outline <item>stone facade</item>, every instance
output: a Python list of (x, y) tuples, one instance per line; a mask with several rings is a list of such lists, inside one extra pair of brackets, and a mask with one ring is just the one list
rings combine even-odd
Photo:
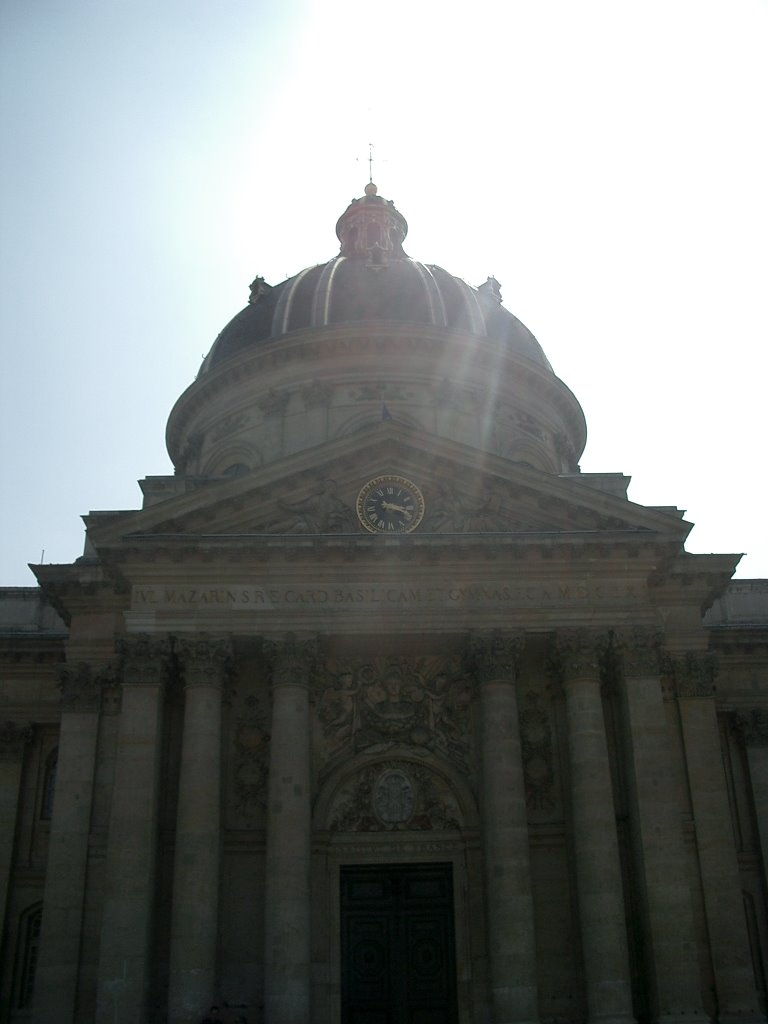
[[(143, 509), (87, 516), (87, 554), (73, 564), (36, 566), (40, 588), (0, 591), (0, 797), (3, 930), (0, 1023), (185, 1024), (218, 1002), (223, 1020), (292, 1024), (395, 1022), (480, 1024), (545, 1021), (759, 1021), (765, 1013), (768, 966), (768, 583), (730, 580), (737, 558), (684, 552), (688, 525), (673, 508), (643, 508), (626, 500), (627, 477), (578, 473), (585, 434), (582, 412), (523, 326), (502, 308), (496, 281), (475, 290), (404, 256), (405, 219), (370, 190), (340, 220), (341, 257), (276, 287), (255, 280), (250, 305), (223, 333), (168, 423), (175, 476), (143, 480)], [(375, 477), (384, 480), (373, 529), (361, 525), (358, 497)], [(397, 486), (422, 496), (425, 515), (412, 531)], [(385, 289), (402, 290), (405, 318)]]

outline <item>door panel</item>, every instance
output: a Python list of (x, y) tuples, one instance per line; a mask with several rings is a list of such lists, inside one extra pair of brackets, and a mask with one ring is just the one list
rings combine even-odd
[(433, 865), (397, 865), (343, 868), (341, 873), (342, 969), (342, 1024), (456, 1024), (454, 928), (453, 923), (452, 871), (450, 863)]

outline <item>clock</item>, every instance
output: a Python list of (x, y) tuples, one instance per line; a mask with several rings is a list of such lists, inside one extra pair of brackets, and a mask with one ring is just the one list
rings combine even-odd
[(424, 499), (418, 487), (408, 479), (395, 475), (382, 475), (371, 480), (362, 487), (357, 498), (357, 515), (364, 528), (373, 533), (407, 533), (413, 531), (422, 520), (425, 508)]

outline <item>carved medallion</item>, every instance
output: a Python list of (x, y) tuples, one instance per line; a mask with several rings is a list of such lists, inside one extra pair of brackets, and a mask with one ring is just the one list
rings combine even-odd
[(390, 770), (383, 773), (375, 783), (373, 797), (373, 807), (378, 818), (386, 825), (394, 825), (407, 822), (411, 818), (414, 807), (414, 790), (411, 781), (406, 773), (400, 770)]
[(444, 782), (423, 766), (399, 760), (394, 760), (372, 765), (362, 770), (352, 779), (340, 787), (335, 796), (328, 817), (328, 826), (331, 831), (347, 832), (454, 830), (459, 828), (462, 816), (455, 798)]

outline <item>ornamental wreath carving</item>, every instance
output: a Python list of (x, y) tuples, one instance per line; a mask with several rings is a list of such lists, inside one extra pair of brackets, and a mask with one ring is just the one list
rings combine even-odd
[(554, 756), (550, 718), (546, 709), (542, 707), (540, 695), (532, 691), (527, 693), (520, 714), (520, 727), (527, 808), (531, 811), (552, 811), (555, 807), (554, 784)]
[(240, 825), (249, 829), (262, 825), (267, 802), (268, 761), (270, 738), (268, 709), (256, 694), (248, 694), (241, 700), (236, 698), (233, 711), (234, 733), (231, 768), (232, 774), (232, 810)]
[(455, 798), (443, 781), (423, 766), (400, 760), (391, 760), (369, 766), (340, 788), (336, 794), (329, 813), (329, 830), (337, 832), (453, 830), (460, 828), (461, 813)]
[(328, 666), (333, 685), (323, 687), (318, 700), (318, 715), (322, 728), (329, 763), (348, 751), (384, 752), (397, 746), (427, 749), (441, 755), (467, 771), (469, 758), (469, 687), (466, 679), (454, 665), (442, 660), (385, 658), (370, 662)]

